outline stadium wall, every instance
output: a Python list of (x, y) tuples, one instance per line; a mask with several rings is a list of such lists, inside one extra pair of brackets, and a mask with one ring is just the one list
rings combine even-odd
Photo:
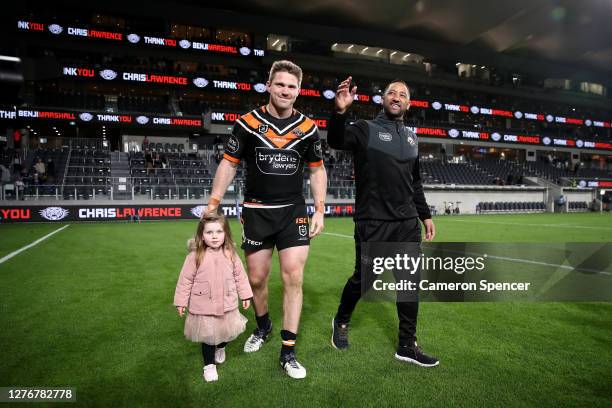
[[(204, 202), (196, 200), (138, 200), (132, 201), (90, 200), (72, 201), (45, 199), (46, 200), (12, 201), (0, 201), (0, 223), (29, 222), (47, 222), (112, 221), (129, 221), (135, 215), (141, 220), (197, 219), (201, 214)], [(548, 202), (548, 189), (539, 187), (460, 186), (424, 186), (427, 202), (436, 208), (437, 214), (443, 214), (447, 202), (458, 203), (462, 214), (476, 214), (476, 205), (480, 202)], [(330, 200), (326, 207), (326, 216), (352, 216), (354, 212), (354, 200)], [(580, 201), (591, 202), (594, 192), (590, 190), (567, 190), (568, 201)], [(232, 217), (236, 216), (236, 201), (224, 200), (222, 207), (226, 216)], [(314, 206), (307, 200), (309, 214), (314, 212)], [(237, 211), (241, 211), (240, 205)]]
[(459, 203), (460, 212), (464, 214), (476, 214), (476, 205), (480, 202), (548, 202), (547, 195), (547, 189), (535, 187), (516, 188), (512, 187), (473, 187), (467, 186), (465, 187), (454, 187), (453, 189), (441, 187), (437, 188), (429, 187), (425, 187), (425, 194), (427, 201), (430, 206), (435, 206), (438, 214), (442, 214), (448, 202)]

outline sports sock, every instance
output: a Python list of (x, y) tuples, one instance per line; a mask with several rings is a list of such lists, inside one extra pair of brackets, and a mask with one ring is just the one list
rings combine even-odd
[(267, 311), (264, 315), (260, 316), (256, 316), (257, 327), (264, 330), (268, 331), (270, 329), (271, 325), (271, 321), (269, 317), (269, 313)]
[(281, 330), (282, 347), (281, 350), (281, 360), (288, 354), (295, 352), (295, 345), (297, 336), (295, 333), (285, 330)]

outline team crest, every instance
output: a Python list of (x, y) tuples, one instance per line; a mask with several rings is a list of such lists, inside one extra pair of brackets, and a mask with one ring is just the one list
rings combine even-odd
[(415, 139), (410, 135), (408, 135), (407, 138), (407, 142), (412, 146), (414, 146), (416, 143)]
[(293, 132), (294, 135), (299, 138), (300, 137), (301, 137), (305, 134), (299, 129), (295, 129)]
[(268, 130), (268, 125), (266, 124), (261, 124), (260, 126), (259, 124), (258, 132), (262, 134), (266, 133)]

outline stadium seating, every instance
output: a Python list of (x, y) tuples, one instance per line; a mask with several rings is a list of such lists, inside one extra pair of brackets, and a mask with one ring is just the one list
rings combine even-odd
[(568, 211), (573, 212), (577, 212), (588, 211), (589, 209), (587, 202), (568, 202)]
[(476, 207), (476, 213), (501, 213), (524, 212), (542, 212), (546, 211), (546, 206), (544, 202), (479, 202)]

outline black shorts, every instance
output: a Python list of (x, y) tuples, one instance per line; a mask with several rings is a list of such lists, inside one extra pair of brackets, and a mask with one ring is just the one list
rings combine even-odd
[(279, 251), (291, 247), (309, 245), (309, 224), (307, 212), (305, 204), (297, 204), (279, 208), (255, 208), (243, 207), (241, 221), (243, 225), (242, 244), (242, 249), (246, 251), (252, 251), (276, 247)]

